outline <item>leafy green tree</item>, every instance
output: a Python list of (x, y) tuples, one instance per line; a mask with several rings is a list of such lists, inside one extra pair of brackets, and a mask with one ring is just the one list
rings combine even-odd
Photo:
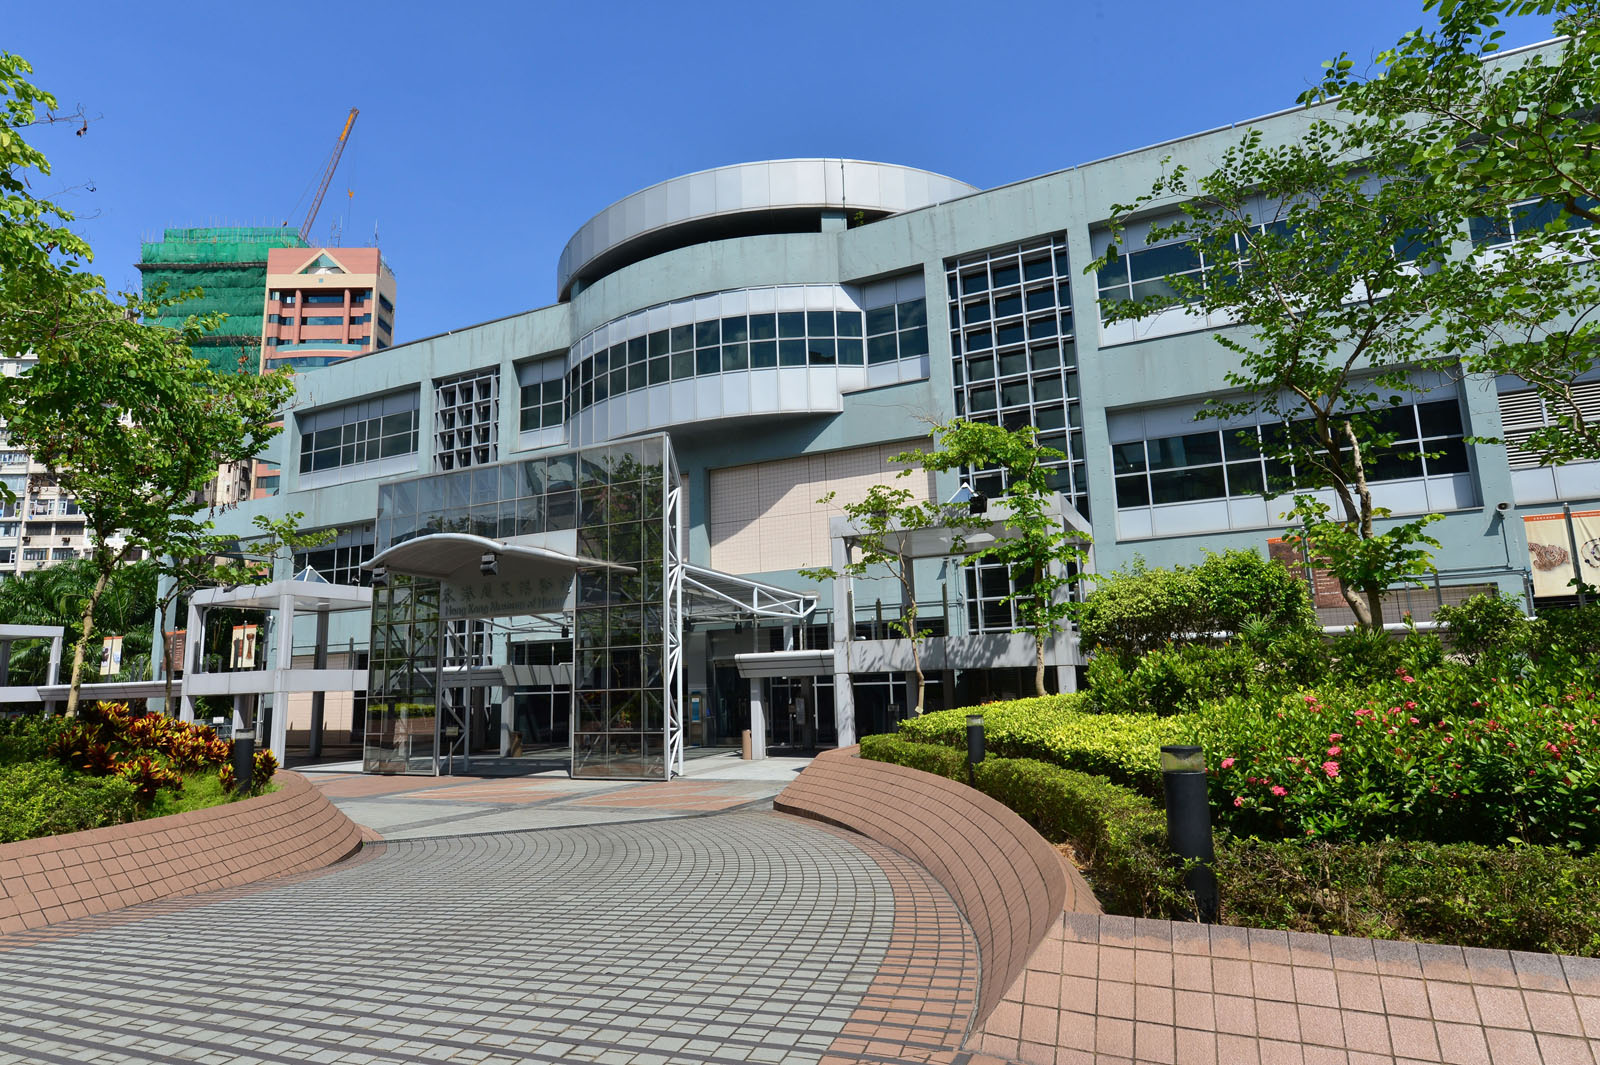
[[(1446, 333), (1445, 349), (1460, 356), (1468, 370), (1519, 376), (1543, 399), (1552, 423), (1522, 443), (1549, 463), (1600, 458), (1600, 424), (1574, 387), (1600, 355), (1600, 285), (1591, 264), (1600, 252), (1600, 0), (1427, 0), (1423, 9), (1437, 14), (1437, 27), (1412, 31), (1377, 57), (1377, 72), (1364, 76), (1345, 53), (1327, 64), (1323, 82), (1302, 96), (1304, 103), (1335, 98), (1355, 150), (1393, 151), (1431, 202), (1450, 205), (1436, 216), (1437, 240), (1467, 237), (1493, 249), (1454, 257), (1440, 264), (1450, 283), (1437, 286), (1436, 320)], [(1549, 16), (1564, 39), (1550, 49), (1499, 57), (1506, 17)]]
[[(1211, 334), (1237, 361), (1225, 380), (1235, 391), (1209, 400), (1200, 416), (1265, 424), (1259, 446), (1254, 431), (1238, 433), (1239, 442), (1261, 447), (1278, 473), (1264, 486), (1268, 495), (1294, 492), (1297, 501), (1286, 517), (1313, 530), (1320, 561), (1339, 578), (1343, 596), (1362, 627), (1381, 628), (1383, 590), (1416, 570), (1424, 543), (1416, 522), (1381, 526), (1388, 514), (1371, 499), (1372, 469), (1385, 458), (1403, 458), (1389, 411), (1426, 389), (1415, 370), (1448, 370), (1432, 334), (1435, 309), (1459, 275), (1442, 269), (1449, 248), (1428, 237), (1438, 215), (1455, 205), (1449, 194), (1412, 175), (1403, 124), (1397, 119), (1389, 140), (1353, 142), (1343, 126), (1318, 118), (1297, 142), (1269, 146), (1256, 129), (1223, 153), (1216, 171), (1196, 177), (1177, 165), (1134, 202), (1113, 208), (1112, 232), (1123, 240), (1130, 214), (1165, 210), (1150, 228), (1146, 243), (1181, 242), (1176, 251), (1202, 269), (1168, 276), (1133, 299), (1101, 303), (1106, 321), (1135, 320), (1162, 313), (1198, 314), (1240, 327)], [(1089, 268), (1121, 279), (1133, 261), (1115, 244)], [(1314, 491), (1327, 490), (1338, 505), (1337, 518), (1316, 507)], [(1338, 529), (1360, 544), (1346, 544)]]
[[(64, 645), (73, 647), (81, 633), (83, 604), (92, 592), (98, 576), (88, 560), (72, 560), (8, 577), (0, 584), (0, 618), (9, 624), (62, 626)], [(128, 671), (139, 673), (138, 663), (150, 659), (149, 621), (156, 601), (156, 567), (146, 560), (120, 569), (101, 595), (98, 628), (105, 633), (124, 637), (123, 657)], [(12, 660), (13, 675), (31, 676), (43, 684), (49, 646), (41, 643), (19, 648)]]
[(67, 712), (75, 714), (86, 648), (94, 632), (97, 606), (119, 569), (138, 557), (169, 555), (172, 546), (201, 535), (211, 526), (198, 495), (222, 462), (251, 459), (280, 428), (273, 424), (294, 388), (288, 375), (218, 375), (190, 350), (221, 318), (189, 319), (182, 328), (159, 327), (144, 321), (164, 304), (108, 291), (102, 279), (81, 269), (88, 247), (64, 228), (71, 216), (27, 194), (29, 176), (49, 173), (44, 157), (26, 144), (21, 132), (55, 101), (26, 82), (27, 63), (8, 55), (0, 60), (0, 86), (7, 98), (4, 126), (0, 128), (0, 169), (6, 216), (0, 232), (0, 345), (8, 351), (30, 351), (37, 361), (28, 374), (0, 379), (0, 415), (13, 446), (31, 451), (78, 501), (86, 519), (95, 584), (83, 600), (79, 638), (74, 644)]
[[(875, 576), (885, 573), (899, 585), (903, 608), (888, 625), (909, 642), (917, 685), (917, 695), (913, 715), (921, 715), (925, 708), (925, 680), (920, 649), (927, 631), (919, 627), (914, 577), (915, 556), (908, 551), (908, 541), (919, 533), (946, 530), (951, 533), (951, 554), (965, 552), (965, 532), (984, 524), (961, 507), (952, 507), (921, 499), (907, 487), (880, 484), (872, 486), (861, 501), (838, 505), (855, 529), (846, 541), (847, 561), (842, 568), (824, 567), (800, 569), (800, 576), (816, 581)], [(834, 504), (837, 495), (832, 491), (817, 501), (823, 505)], [(904, 454), (893, 457), (892, 462), (909, 463), (912, 455)], [(915, 471), (908, 466), (900, 470), (896, 477), (908, 477)], [(844, 603), (835, 603), (835, 609), (844, 609)]]
[(957, 419), (936, 428), (937, 448), (931, 452), (913, 451), (896, 457), (896, 461), (914, 461), (931, 471), (998, 469), (1003, 479), (1004, 535), (962, 559), (967, 565), (983, 557), (1006, 565), (1012, 590), (1004, 601), (1014, 604), (1020, 625), (1016, 631), (1030, 633), (1035, 641), (1035, 694), (1045, 696), (1045, 644), (1066, 627), (1076, 608), (1068, 593), (1086, 558), (1087, 535), (1066, 525), (1059, 511), (1059, 495), (1051, 483), (1052, 463), (1067, 458), (1061, 451), (1039, 445), (1032, 425), (1010, 430), (998, 425)]

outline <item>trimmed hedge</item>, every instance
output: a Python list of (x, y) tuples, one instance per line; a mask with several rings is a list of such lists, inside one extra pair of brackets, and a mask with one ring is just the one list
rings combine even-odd
[(970, 711), (983, 713), (988, 751), (997, 757), (1035, 759), (1080, 772), (1103, 776), (1152, 796), (1160, 794), (1159, 748), (1164, 744), (1191, 742), (1198, 728), (1190, 715), (1156, 717), (1146, 714), (1100, 714), (1083, 712), (1090, 705), (1082, 692), (1038, 697), (930, 713), (901, 723), (899, 735), (909, 740), (965, 749), (966, 716)]
[(136, 818), (138, 808), (135, 784), (118, 776), (94, 777), (78, 774), (55, 761), (35, 761), (0, 767), (0, 843), (125, 823)]
[[(1223, 924), (1591, 956), (1600, 955), (1600, 856), (1576, 857), (1554, 847), (1494, 848), (1470, 844), (1443, 845), (1404, 841), (1335, 844), (1233, 838), (1219, 831), (1216, 841)], [(1105, 779), (1032, 760), (989, 757), (976, 768), (975, 783), (982, 791), (1016, 811), (1047, 839), (1071, 844), (1098, 899), (1109, 914), (1182, 919), (1189, 910), (1177, 865), (1165, 845), (1165, 817), (1153, 801)], [(861, 756), (929, 771), (959, 782), (968, 778), (964, 754), (946, 747), (910, 742), (895, 735), (864, 738)]]
[[(990, 758), (977, 765), (973, 782), (980, 790), (1010, 808), (1053, 843), (1070, 842), (1099, 901), (1110, 912), (1157, 916), (1180, 916), (1188, 909), (1179, 873), (1165, 844), (1165, 816), (1151, 801), (1106, 779), (1030, 759)], [(866, 736), (861, 743), (861, 757), (921, 769), (965, 784), (969, 773), (964, 753), (939, 746), (910, 742), (896, 735)]]

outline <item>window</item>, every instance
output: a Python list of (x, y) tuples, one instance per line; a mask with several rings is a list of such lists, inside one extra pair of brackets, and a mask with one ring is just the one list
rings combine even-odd
[(304, 302), (308, 305), (343, 305), (345, 301), (344, 293), (342, 292), (308, 293), (304, 294)]
[(391, 325), (387, 320), (380, 315), (377, 320), (379, 330), (384, 333), (392, 333)]
[(14, 565), (16, 558), (16, 549), (11, 547), (0, 548), (0, 565)]
[(287, 292), (282, 295), (281, 304), (285, 307), (290, 307), (296, 305), (296, 294), (292, 292)]
[(349, 320), (351, 325), (361, 325), (370, 323), (372, 318), (371, 314), (352, 315)]
[(25, 562), (31, 561), (36, 562), (48, 561), (48, 549), (44, 548), (22, 548), (22, 560)]
[[(558, 356), (518, 365), (520, 421), (518, 431), (525, 432), (562, 427), (564, 422), (563, 403), (566, 386), (562, 372), (565, 365), (565, 356)], [(646, 365), (642, 360), (632, 366), (642, 371)]]
[[(1034, 425), (1040, 442), (1067, 456), (1055, 462), (1052, 478), (1059, 489), (1083, 515), (1088, 513), (1077, 367), (1066, 238), (1061, 234), (971, 254), (946, 262), (956, 416), (1012, 427)], [(975, 489), (995, 496), (1003, 489), (998, 470), (969, 471)]]
[(434, 426), (434, 469), (448, 470), (496, 462), (498, 453), (499, 369), (489, 369), (435, 381)]
[(296, 416), (301, 433), (300, 473), (305, 474), (416, 453), (418, 440), (418, 392), (407, 391), (343, 406)]
[(352, 290), (351, 295), (351, 302), (355, 305), (364, 305), (371, 297), (371, 290)]
[(394, 306), (387, 297), (380, 293), (378, 297), (378, 302), (381, 309), (391, 315), (394, 313)]
[(304, 318), (303, 324), (309, 326), (340, 326), (345, 324), (345, 318), (342, 316), (309, 316)]
[[(1551, 201), (1529, 200), (1511, 206), (1507, 215), (1500, 218), (1475, 218), (1469, 221), (1469, 232), (1472, 242), (1479, 247), (1491, 247), (1509, 244), (1559, 224), (1564, 215), (1566, 229), (1571, 230), (1588, 227), (1587, 219), (1565, 213), (1562, 205)], [(1587, 210), (1594, 210), (1595, 202), (1584, 197), (1579, 203)]]
[(335, 539), (324, 545), (294, 553), (293, 570), (297, 573), (309, 566), (330, 583), (336, 584), (370, 586), (371, 574), (360, 569), (361, 564), (371, 559), (375, 550), (374, 526), (371, 522), (362, 525), (340, 528)]
[(268, 314), (268, 323), (286, 326), (292, 326), (296, 324), (296, 318), (293, 316), (288, 316), (276, 314)]
[(54, 561), (62, 561), (71, 560), (77, 557), (75, 550), (69, 547), (60, 547), (51, 549), (51, 559)]
[[(1285, 431), (1281, 422), (1238, 429), (1199, 429), (1182, 435), (1112, 443), (1112, 463), (1119, 509), (1267, 494), (1284, 494), (1295, 489), (1295, 468), (1266, 454)], [(1367, 455), (1369, 481), (1377, 482), (1465, 473), (1469, 468), (1458, 401), (1452, 399), (1383, 410), (1375, 414), (1374, 432), (1394, 436), (1392, 443)]]
[(928, 355), (926, 300), (919, 297), (889, 305), (866, 308), (865, 317), (867, 363), (874, 364)]
[[(574, 414), (608, 398), (650, 386), (691, 377), (790, 366), (863, 366), (866, 362), (863, 312), (843, 305), (837, 290), (826, 293), (829, 309), (779, 310), (711, 317), (634, 336), (608, 345), (603, 342), (615, 334), (616, 322), (584, 337), (578, 348), (587, 354), (570, 373), (566, 385), (568, 411)], [(907, 308), (904, 339), (895, 317), (896, 307), (890, 306), (889, 342), (899, 358), (926, 353), (925, 310), (920, 307)], [(641, 323), (656, 307), (638, 316)], [(808, 302), (818, 298), (807, 293)]]

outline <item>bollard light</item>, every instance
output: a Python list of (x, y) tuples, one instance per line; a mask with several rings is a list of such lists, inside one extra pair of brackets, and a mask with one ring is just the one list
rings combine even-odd
[(969, 714), (966, 719), (967, 725), (967, 760), (970, 768), (982, 762), (985, 756), (985, 736), (983, 718), (982, 714)]
[(232, 762), (235, 778), (236, 791), (242, 793), (248, 791), (253, 781), (253, 769), (255, 738), (253, 732), (242, 732), (235, 735), (232, 741)]
[(1204, 758), (1200, 746), (1161, 746), (1160, 764), (1163, 775), (1169, 845), (1177, 856), (1187, 861), (1199, 861), (1186, 873), (1185, 883), (1195, 898), (1199, 920), (1213, 924), (1217, 917), (1219, 901), (1217, 885), (1213, 868), (1214, 852)]

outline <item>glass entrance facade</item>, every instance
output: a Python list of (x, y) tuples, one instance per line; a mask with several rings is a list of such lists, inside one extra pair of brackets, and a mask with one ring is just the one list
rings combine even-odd
[[(391, 482), (380, 486), (375, 562), (392, 547), (425, 537), (441, 537), (439, 550), (469, 548), (470, 560), (445, 577), (386, 571), (374, 581), (372, 648), (364, 761), (368, 772), (433, 774), (454, 769), (462, 757), (476, 770), (525, 766), (563, 742), (574, 775), (589, 777), (666, 777), (681, 754), (681, 552), (678, 542), (679, 476), (667, 437), (658, 436)], [(436, 575), (449, 565), (418, 553), (415, 569)], [(514, 550), (518, 546), (543, 551), (535, 566)]]

